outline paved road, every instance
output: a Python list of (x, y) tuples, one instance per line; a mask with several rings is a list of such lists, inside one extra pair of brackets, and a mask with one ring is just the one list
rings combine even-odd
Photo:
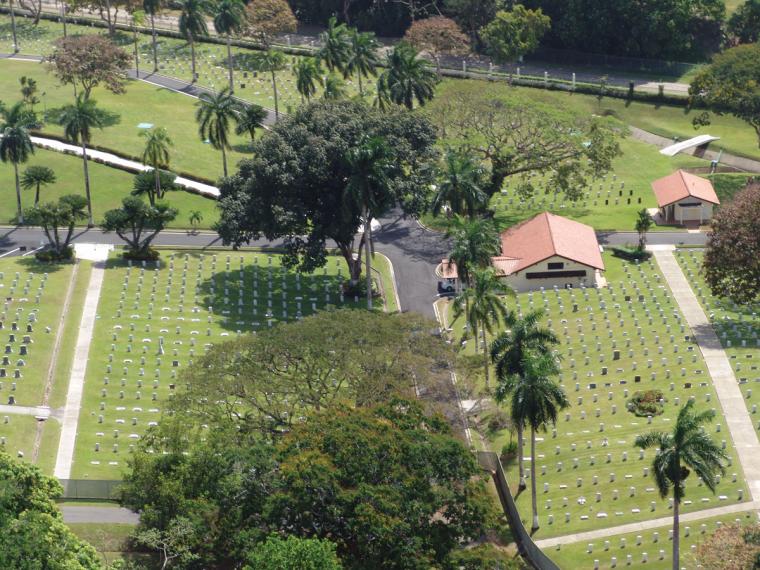
[(65, 523), (89, 523), (110, 524), (114, 523), (131, 524), (137, 524), (140, 516), (124, 508), (115, 507), (75, 506), (63, 506), (61, 509)]

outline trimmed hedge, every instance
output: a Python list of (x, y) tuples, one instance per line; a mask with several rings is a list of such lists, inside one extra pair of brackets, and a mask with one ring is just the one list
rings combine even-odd
[(614, 256), (629, 261), (644, 261), (649, 259), (652, 257), (652, 253), (646, 250), (642, 250), (637, 247), (618, 246), (614, 246), (610, 248)]
[(662, 390), (648, 390), (643, 392), (639, 391), (635, 392), (627, 404), (628, 411), (639, 417), (655, 416), (660, 415), (664, 412), (664, 407), (665, 399)]

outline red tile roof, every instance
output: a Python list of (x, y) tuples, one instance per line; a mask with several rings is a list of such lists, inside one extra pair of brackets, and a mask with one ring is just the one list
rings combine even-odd
[(719, 204), (720, 202), (710, 181), (682, 170), (677, 171), (665, 177), (652, 182), (652, 187), (660, 208), (674, 203), (682, 199), (690, 197), (696, 198), (714, 204)]
[(605, 270), (596, 235), (592, 227), (548, 212), (544, 212), (503, 232), (501, 236), (501, 256), (492, 258), (493, 265), (507, 276), (554, 256), (558, 256), (596, 269)]

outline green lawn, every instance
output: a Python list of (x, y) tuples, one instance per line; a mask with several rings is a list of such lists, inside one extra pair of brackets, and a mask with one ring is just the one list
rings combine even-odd
[[(138, 125), (143, 122), (166, 128), (174, 143), (171, 153), (171, 168), (179, 172), (185, 172), (213, 180), (219, 179), (223, 175), (221, 153), (200, 139), (195, 119), (196, 99), (143, 82), (129, 81), (125, 95), (115, 95), (101, 88), (94, 89), (92, 97), (104, 109), (117, 113), (120, 117), (119, 124), (94, 131), (92, 137), (93, 144), (122, 152), (139, 158), (144, 148), (144, 139), (139, 136)], [(8, 60), (0, 60), (0, 100), (9, 103), (19, 100), (19, 77), (24, 76), (36, 79), (39, 86), (38, 96), (42, 102), (36, 109), (42, 111), (70, 103), (73, 97), (70, 86), (61, 86), (43, 64)], [(249, 156), (249, 139), (232, 135), (233, 150), (228, 153), (228, 162), (231, 170), (239, 160)], [(46, 124), (42, 131), (62, 136), (62, 128), (52, 124)]]
[[(41, 201), (53, 201), (65, 194), (84, 194), (84, 183), (82, 158), (37, 148), (28, 163), (22, 165), (21, 170), (31, 165), (44, 165), (55, 170), (57, 182), (41, 191)], [(119, 207), (122, 199), (132, 191), (133, 175), (127, 172), (90, 161), (89, 168), (95, 222), (100, 223), (106, 210)], [(191, 226), (188, 220), (191, 211), (199, 210), (203, 216), (202, 228), (209, 228), (218, 218), (215, 200), (182, 191), (168, 192), (165, 199), (179, 210), (179, 216), (169, 227), (184, 228)], [(0, 188), (5, 189), (7, 199), (0, 203), (0, 224), (16, 223), (16, 210), (14, 176), (11, 165), (0, 163)], [(22, 204), (24, 208), (33, 206), (34, 196), (33, 191), (22, 191)]]
[[(582, 543), (577, 543), (547, 550), (547, 554), (562, 568), (585, 570), (594, 570), (594, 560), (599, 560), (599, 570), (610, 570), (613, 556), (617, 559), (617, 568), (627, 567), (627, 557), (631, 556), (631, 567), (653, 570), (667, 570), (671, 568), (672, 544), (669, 533), (671, 529), (667, 526), (656, 529), (615, 536), (605, 539)], [(747, 525), (758, 522), (754, 512), (750, 511), (681, 524), (681, 567), (697, 568), (696, 547), (721, 525), (736, 523)], [(647, 563), (643, 562), (644, 553), (647, 553)]]
[[(172, 252), (163, 249), (160, 269), (131, 267), (116, 259), (109, 261), (98, 309), (98, 318), (90, 352), (72, 476), (79, 479), (117, 479), (121, 477), (130, 448), (147, 426), (159, 420), (164, 403), (173, 391), (183, 369), (214, 343), (234, 338), (237, 333), (260, 330), (275, 323), (296, 318), (299, 311), (304, 317), (328, 306), (365, 306), (365, 301), (346, 298), (342, 303), (337, 291), (347, 272), (343, 258), (330, 257), (326, 269), (298, 278), (295, 273), (283, 270), (280, 256), (262, 253), (182, 251)], [(159, 338), (164, 339), (164, 355), (159, 354)], [(384, 258), (377, 256), (376, 265), (382, 266)]]
[(130, 537), (135, 528), (134, 525), (113, 523), (106, 524), (92, 523), (73, 523), (68, 525), (75, 535), (91, 544), (98, 552), (103, 563), (107, 565), (120, 558), (141, 563), (148, 568), (157, 568), (157, 557), (149, 553), (137, 551), (130, 541)]
[[(605, 254), (606, 275), (611, 287), (600, 289), (570, 290), (523, 293), (505, 303), (523, 313), (535, 307), (546, 310), (546, 322), (561, 338), (562, 373), (560, 378), (572, 406), (561, 414), (555, 432), (538, 433), (537, 449), (538, 499), (541, 523), (536, 539), (625, 524), (669, 515), (668, 501), (660, 499), (651, 476), (644, 471), (650, 467), (654, 452), (648, 449), (641, 457), (633, 442), (636, 435), (651, 429), (669, 430), (681, 404), (694, 397), (699, 408), (715, 407), (719, 415), (707, 429), (719, 441), (725, 441), (732, 463), (714, 495), (692, 477), (687, 482), (684, 512), (736, 503), (741, 492), (748, 499), (742, 472), (706, 367), (697, 346), (685, 339), (691, 334), (654, 261), (634, 265)], [(636, 391), (660, 389), (666, 399), (662, 414), (654, 417), (651, 423), (628, 412), (625, 405)], [(500, 451), (512, 436), (507, 430), (488, 433), (485, 428), (493, 412), (487, 411), (474, 418), (493, 450)], [(478, 370), (460, 382), (464, 399), (481, 398), (482, 378)], [(516, 499), (523, 521), (530, 526), (530, 492), (525, 492)], [(516, 486), (518, 478), (515, 460), (507, 463), (508, 478)], [(454, 339), (461, 339), (463, 323), (457, 320), (453, 327)], [(465, 355), (474, 353), (472, 340), (465, 347)]]

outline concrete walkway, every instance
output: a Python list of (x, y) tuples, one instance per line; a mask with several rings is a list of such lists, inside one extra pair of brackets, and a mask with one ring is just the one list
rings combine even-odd
[(0, 415), (28, 415), (43, 418), (55, 417), (53, 411), (48, 406), (29, 406), (7, 405), (0, 405)]
[(724, 420), (727, 425), (735, 446), (753, 501), (760, 502), (760, 443), (729, 360), (712, 326), (698, 301), (673, 253), (673, 247), (661, 246), (654, 248), (654, 255), (678, 305), (693, 333), (700, 349), (711, 377), (722, 408)]
[(54, 472), (54, 476), (60, 479), (69, 479), (72, 465), (84, 384), (90, 345), (92, 340), (99, 299), (105, 272), (105, 265), (103, 260), (93, 264), (91, 276), (86, 295), (82, 313), (82, 319), (76, 344), (63, 418), (63, 423)]
[(127, 524), (135, 525), (139, 523), (139, 515), (127, 509), (118, 507), (73, 506), (61, 506), (64, 522), (69, 523)]
[[(665, 527), (672, 526), (674, 520), (671, 516), (595, 530), (535, 541), (537, 546), (543, 549), (581, 542), (587, 542), (624, 534), (633, 533)], [(730, 514), (739, 513), (755, 510), (760, 510), (760, 502), (730, 504), (729, 505), (680, 515), (681, 529), (687, 523)]]

